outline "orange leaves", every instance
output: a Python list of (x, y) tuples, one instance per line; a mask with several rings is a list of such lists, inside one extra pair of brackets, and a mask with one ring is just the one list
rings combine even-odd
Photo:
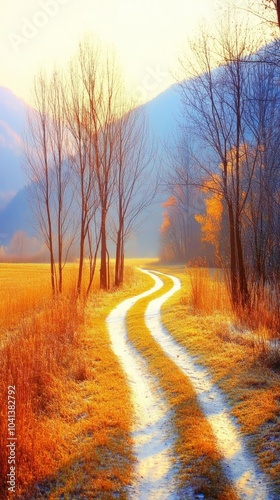
[(204, 192), (207, 192), (215, 190), (218, 190), (221, 180), (219, 175), (215, 174), (213, 174), (210, 179), (208, 179), (204, 180), (203, 185), (204, 186), (200, 189)]
[(220, 181), (220, 176), (214, 173), (211, 178), (204, 181), (202, 192), (212, 193), (204, 200), (206, 213), (203, 215), (199, 214), (194, 216), (196, 220), (201, 226), (202, 236), (201, 240), (210, 243), (218, 250), (220, 237), (222, 216), (223, 211), (222, 196), (219, 192), (218, 188)]
[(170, 209), (172, 210), (172, 208), (177, 206), (178, 202), (175, 196), (172, 196), (167, 199), (167, 201), (162, 204), (162, 207), (167, 208), (167, 210), (163, 212), (163, 221), (160, 230), (160, 234), (165, 234), (167, 231), (171, 226)]
[(197, 222), (201, 225), (202, 236), (202, 240), (212, 244), (217, 250), (219, 245), (220, 236), (221, 230), (221, 225), (223, 209), (222, 199), (221, 195), (214, 193), (213, 192), (211, 197), (205, 199), (205, 207), (206, 211), (205, 215), (196, 215), (195, 218)]
[(177, 204), (177, 198), (176, 200), (175, 196), (171, 196), (167, 201), (162, 204), (162, 207), (166, 208), (176, 206)]
[(160, 234), (164, 234), (169, 228), (171, 225), (170, 218), (167, 212), (164, 212), (163, 215), (163, 220), (162, 224), (160, 228)]

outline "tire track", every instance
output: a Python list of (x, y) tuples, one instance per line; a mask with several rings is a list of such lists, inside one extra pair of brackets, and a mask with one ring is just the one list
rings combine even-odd
[(145, 315), (145, 322), (153, 337), (167, 355), (191, 381), (197, 394), (198, 400), (217, 440), (217, 444), (223, 456), (223, 462), (226, 475), (232, 482), (240, 498), (246, 500), (269, 500), (269, 494), (267, 480), (264, 474), (260, 472), (253, 458), (246, 449), (245, 442), (238, 427), (230, 413), (229, 407), (221, 390), (211, 382), (211, 378), (206, 369), (196, 363), (196, 358), (188, 353), (168, 332), (161, 323), (160, 310), (163, 303), (182, 287), (179, 279), (162, 273), (152, 272), (141, 270), (155, 280), (155, 286), (159, 285), (161, 281), (157, 275), (158, 274), (168, 277), (173, 281), (173, 288), (159, 298), (152, 300), (147, 307)]
[(119, 359), (126, 374), (131, 391), (135, 417), (135, 421), (132, 435), (134, 444), (134, 452), (136, 459), (133, 485), (128, 488), (128, 496), (132, 499), (145, 500), (149, 499), (158, 500), (177, 499), (176, 489), (173, 439), (170, 439), (172, 424), (169, 408), (155, 379), (151, 376), (146, 362), (131, 344), (128, 339), (126, 327), (126, 316), (129, 309), (139, 300), (156, 292), (164, 285), (159, 278), (151, 289), (139, 295), (126, 300), (116, 307), (109, 315), (106, 321), (113, 350)]

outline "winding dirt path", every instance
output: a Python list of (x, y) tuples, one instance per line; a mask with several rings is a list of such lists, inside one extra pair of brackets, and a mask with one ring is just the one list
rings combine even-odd
[(112, 311), (107, 319), (107, 325), (114, 353), (118, 356), (126, 374), (131, 391), (135, 417), (135, 422), (132, 436), (134, 444), (134, 452), (136, 459), (133, 484), (129, 489), (128, 494), (131, 499), (146, 500), (150, 499), (157, 500), (177, 499), (175, 482), (173, 442), (170, 438), (172, 423), (169, 408), (161, 391), (155, 380), (151, 375), (145, 361), (128, 341), (126, 326), (126, 316), (129, 309), (139, 300), (159, 290), (164, 284), (159, 279), (150, 290), (123, 302)]
[[(171, 290), (160, 297), (150, 302), (145, 314), (145, 322), (154, 338), (165, 352), (191, 381), (203, 411), (211, 426), (219, 447), (222, 453), (226, 475), (232, 482), (240, 498), (246, 500), (269, 500), (269, 494), (266, 476), (259, 471), (254, 460), (249, 454), (239, 429), (230, 413), (229, 407), (221, 390), (212, 382), (207, 370), (197, 363), (195, 357), (190, 355), (168, 332), (161, 323), (160, 312), (161, 307), (165, 301), (181, 288), (181, 284), (178, 278), (163, 274), (173, 280), (173, 286)], [(156, 284), (161, 282), (156, 273), (147, 271), (142, 271), (154, 278)]]
[(161, 323), (160, 314), (161, 307), (165, 301), (182, 287), (178, 278), (161, 273), (141, 270), (154, 279), (155, 284), (150, 290), (130, 299), (126, 300), (114, 309), (107, 318), (107, 325), (111, 340), (113, 350), (118, 357), (125, 371), (131, 391), (135, 417), (135, 425), (133, 430), (134, 452), (136, 459), (134, 482), (128, 493), (130, 499), (146, 500), (151, 499), (156, 500), (175, 499), (180, 498), (176, 492), (174, 449), (174, 443), (170, 436), (173, 431), (170, 409), (159, 386), (150, 373), (146, 362), (129, 341), (126, 328), (126, 316), (129, 309), (139, 300), (161, 289), (163, 282), (158, 275), (166, 276), (173, 281), (173, 289), (150, 302), (145, 313), (145, 322), (153, 337), (167, 355), (190, 380), (195, 390), (201, 407), (212, 428), (222, 455), (225, 472), (233, 484), (240, 499), (249, 500), (270, 500), (266, 477), (259, 470), (253, 458), (248, 452), (243, 438), (232, 416), (228, 405), (220, 389), (214, 385), (209, 374), (168, 332)]

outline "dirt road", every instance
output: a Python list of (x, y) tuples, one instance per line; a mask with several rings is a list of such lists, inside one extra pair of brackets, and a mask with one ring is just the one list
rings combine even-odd
[[(174, 339), (161, 324), (161, 307), (166, 300), (180, 289), (181, 285), (178, 278), (166, 275), (172, 280), (173, 285), (170, 291), (153, 300), (153, 294), (162, 288), (163, 282), (160, 278), (161, 273), (142, 270), (154, 280), (154, 286), (146, 292), (125, 301), (112, 311), (107, 320), (112, 346), (122, 365), (130, 385), (135, 416), (135, 425), (132, 431), (136, 461), (133, 485), (129, 489), (128, 494), (131, 499), (150, 500), (177, 499), (181, 498), (176, 481), (176, 471), (178, 464), (174, 448), (175, 431), (172, 421), (172, 411), (158, 382), (151, 374), (145, 360), (133, 346), (129, 340), (126, 324), (126, 317), (129, 310), (137, 301), (145, 297), (152, 296), (145, 313), (145, 323), (151, 334), (166, 354), (191, 382), (195, 390), (200, 407), (211, 426), (219, 449), (222, 455), (224, 472), (232, 484), (238, 497), (245, 500), (267, 500), (272, 498), (269, 493), (266, 477), (259, 471), (255, 460), (248, 452), (245, 441), (231, 413), (225, 398), (220, 389), (212, 383), (211, 378), (204, 367), (180, 345)], [(188, 498), (199, 498), (190, 491)]]

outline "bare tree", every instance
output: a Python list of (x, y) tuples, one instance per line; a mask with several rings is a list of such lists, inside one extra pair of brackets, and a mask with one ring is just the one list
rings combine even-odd
[(100, 251), (101, 255), (100, 276), (100, 285), (101, 289), (109, 289), (108, 257), (107, 236), (108, 229), (107, 228), (108, 214), (112, 201), (115, 181), (114, 170), (116, 150), (116, 131), (115, 122), (119, 116), (120, 77), (114, 58), (108, 55), (104, 57), (98, 45), (89, 37), (84, 40), (80, 45), (78, 57), (79, 69), (88, 105), (88, 110), (87, 123), (90, 127), (89, 136), (91, 137), (92, 157), (98, 195), (98, 202), (100, 210)]
[(52, 290), (54, 294), (61, 293), (63, 285), (63, 269), (73, 242), (73, 235), (71, 229), (71, 219), (70, 215), (71, 195), (69, 190), (70, 178), (68, 159), (68, 143), (63, 114), (63, 83), (58, 77), (56, 70), (49, 79), (41, 73), (34, 81), (34, 110), (29, 110), (28, 119), (28, 129), (26, 137), (24, 156), (25, 160), (25, 167), (30, 183), (30, 190), (31, 202), (37, 224), (37, 228), (49, 251), (50, 258)]
[(268, 48), (268, 62), (266, 62), (266, 50), (263, 54), (263, 61), (252, 62), (250, 69), (250, 77), (248, 89), (248, 102), (245, 116), (251, 135), (251, 146), (254, 158), (258, 156), (250, 194), (245, 215), (248, 219), (248, 230), (246, 234), (250, 241), (246, 245), (250, 247), (251, 265), (255, 278), (255, 286), (263, 289), (268, 279), (271, 279), (277, 258), (279, 218), (279, 210), (278, 195), (280, 186), (279, 181), (279, 164), (280, 102), (280, 91), (278, 83), (280, 75), (279, 67), (275, 64), (270, 64), (271, 54), (270, 48)]
[[(245, 26), (235, 23), (228, 23), (225, 29), (216, 31), (216, 36), (214, 41), (204, 34), (199, 41), (192, 48), (196, 58), (196, 63), (182, 63), (189, 74), (191, 66), (193, 79), (181, 85), (182, 97), (185, 110), (191, 125), (188, 129), (188, 133), (196, 137), (199, 153), (193, 153), (193, 160), (202, 176), (191, 181), (195, 185), (205, 186), (205, 180), (212, 180), (208, 185), (222, 194), (227, 210), (229, 233), (230, 277), (232, 299), (234, 306), (238, 305), (240, 297), (243, 307), (247, 304), (249, 299), (248, 284), (244, 258), (244, 250), (242, 242), (242, 219), (254, 172), (255, 162), (247, 157), (245, 144), (248, 140), (248, 132), (244, 118), (244, 114), (247, 91), (249, 66), (246, 62), (253, 52), (255, 47), (249, 39), (248, 31)], [(214, 70), (218, 62), (219, 68)]]
[(114, 218), (114, 224), (116, 236), (115, 284), (115, 286), (119, 286), (123, 283), (124, 271), (125, 242), (134, 228), (141, 223), (140, 217), (148, 206), (152, 203), (157, 189), (157, 182), (155, 174), (153, 179), (155, 149), (149, 134), (142, 108), (134, 109), (135, 107), (133, 102), (126, 103), (123, 98), (121, 116), (116, 123), (116, 147), (115, 166), (116, 170), (115, 177), (115, 185), (116, 193), (115, 197), (116, 215)]
[(99, 238), (96, 239), (92, 237), (92, 224), (95, 231), (95, 218), (98, 207), (98, 199), (96, 191), (96, 174), (94, 162), (94, 150), (93, 146), (94, 138), (94, 127), (90, 120), (88, 97), (79, 72), (79, 63), (76, 59), (70, 62), (68, 70), (67, 86), (64, 101), (65, 114), (67, 127), (72, 150), (70, 159), (70, 163), (73, 175), (72, 181), (75, 203), (79, 217), (78, 228), (79, 226), (79, 236), (78, 240), (79, 252), (79, 261), (77, 283), (77, 294), (80, 295), (82, 287), (84, 262), (86, 255), (86, 251), (88, 251), (90, 266), (89, 281), (87, 287), (87, 294), (89, 293), (94, 276), (96, 260), (99, 247)]

